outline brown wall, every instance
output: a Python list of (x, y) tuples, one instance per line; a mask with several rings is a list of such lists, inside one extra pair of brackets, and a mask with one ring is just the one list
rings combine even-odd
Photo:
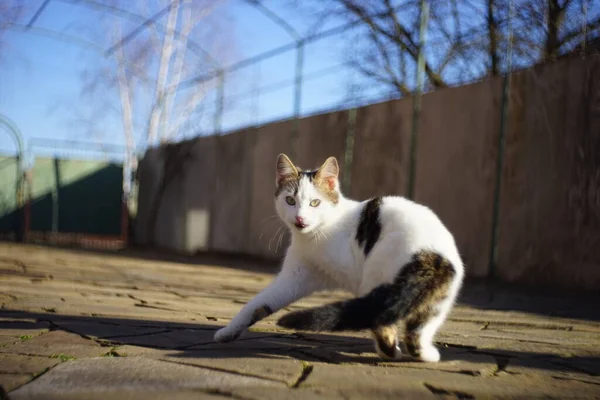
[[(417, 153), (415, 199), (432, 208), (454, 234), (470, 276), (484, 277), (494, 274), (507, 281), (590, 288), (600, 285), (600, 90), (600, 60), (596, 59), (565, 61), (542, 68), (513, 75), (506, 124), (506, 150), (501, 184), (496, 265), (490, 270), (492, 222), (502, 102), (502, 78), (492, 79), (476, 84), (433, 92), (423, 97)], [(210, 250), (236, 252), (280, 259), (287, 244), (287, 236), (279, 237), (285, 231), (275, 215), (273, 201), (276, 157), (279, 153), (294, 154), (293, 161), (302, 167), (317, 167), (330, 155), (336, 156), (343, 172), (349, 128), (349, 111), (342, 111), (300, 119), (297, 141), (292, 144), (294, 121), (283, 121), (218, 137), (202, 138), (189, 142), (195, 157), (182, 177), (169, 185), (159, 216), (157, 244), (181, 251)], [(363, 107), (357, 110), (349, 196), (360, 200), (384, 194), (406, 195), (409, 176), (413, 100), (408, 98)], [(138, 231), (144, 231), (148, 218), (148, 203), (155, 192), (164, 159), (160, 149), (149, 150), (140, 167), (140, 191)]]
[(383, 195), (405, 195), (409, 177), (411, 124), (412, 112), (412, 99), (403, 99), (366, 106), (357, 110), (353, 158), (351, 173), (351, 185), (350, 196), (357, 199), (364, 200), (374, 196)]
[[(211, 209), (215, 197), (216, 167), (218, 158), (217, 153), (218, 137), (214, 136), (196, 139), (190, 143), (192, 147), (191, 156), (187, 162), (186, 167), (180, 179), (182, 183), (181, 195), (183, 199), (180, 214), (184, 219), (178, 226), (184, 226), (184, 236), (179, 240), (183, 240), (185, 251), (189, 253), (209, 250), (211, 243), (211, 228), (215, 225), (214, 216)], [(169, 191), (177, 191), (176, 186)]]
[(253, 171), (252, 154), (249, 150), (253, 147), (254, 130), (245, 130), (239, 132), (217, 137), (216, 156), (216, 166), (213, 172), (215, 180), (213, 189), (214, 200), (211, 206), (212, 214), (212, 249), (218, 251), (235, 252), (245, 248), (249, 231), (249, 216), (251, 196), (251, 180)]
[(275, 216), (274, 203), (275, 181), (275, 171), (276, 159), (279, 153), (291, 154), (292, 145), (292, 137), (293, 121), (283, 121), (258, 128), (255, 133), (253, 146), (248, 149), (251, 155), (252, 169), (252, 177), (250, 181), (250, 205), (248, 218), (249, 222), (248, 236), (245, 247), (239, 250), (251, 254), (266, 257), (279, 257), (284, 254), (285, 246), (277, 246), (279, 234), (284, 233), (285, 229), (278, 230), (283, 226)]
[(497, 275), (511, 282), (524, 282), (543, 285), (548, 284), (592, 289), (600, 287), (600, 59), (594, 58), (586, 62), (579, 59), (566, 61), (542, 69), (515, 74), (512, 80), (506, 144), (506, 155), (503, 173), (500, 208)]
[(482, 277), (487, 275), (491, 239), (494, 190), (500, 117), (502, 87), (500, 80), (490, 80), (449, 90), (442, 90), (423, 96), (417, 156), (415, 199), (433, 209), (454, 235), (469, 275)]

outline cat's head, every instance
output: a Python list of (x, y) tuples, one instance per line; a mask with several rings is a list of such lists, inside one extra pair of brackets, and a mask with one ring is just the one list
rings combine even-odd
[(280, 154), (277, 159), (276, 174), (276, 188), (275, 197), (276, 209), (279, 216), (293, 231), (305, 234), (313, 231), (324, 223), (340, 199), (339, 183), (338, 179), (339, 171), (337, 160), (333, 157), (328, 158), (318, 170), (304, 171), (295, 166), (286, 155)]

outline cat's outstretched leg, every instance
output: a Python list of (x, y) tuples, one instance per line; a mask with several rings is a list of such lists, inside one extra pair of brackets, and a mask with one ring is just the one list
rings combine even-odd
[(246, 304), (227, 326), (217, 331), (213, 339), (218, 342), (228, 342), (237, 339), (243, 331), (249, 327), (295, 301), (321, 290), (331, 287), (331, 281), (314, 270), (286, 257), (281, 271), (275, 279), (261, 292)]
[(393, 325), (379, 327), (371, 331), (373, 335), (376, 350), (378, 355), (383, 358), (392, 359), (400, 358), (402, 355), (401, 351), (398, 345), (397, 328), (395, 324)]

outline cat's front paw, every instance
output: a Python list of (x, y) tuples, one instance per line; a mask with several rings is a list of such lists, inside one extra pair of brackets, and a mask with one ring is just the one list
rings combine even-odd
[(225, 327), (220, 329), (216, 332), (214, 336), (214, 340), (217, 342), (224, 343), (232, 341), (238, 338), (241, 332), (238, 332), (228, 327)]

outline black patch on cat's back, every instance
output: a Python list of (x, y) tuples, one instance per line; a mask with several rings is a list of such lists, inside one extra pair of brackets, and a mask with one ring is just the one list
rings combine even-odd
[(368, 200), (361, 213), (356, 235), (356, 239), (359, 245), (359, 246), (365, 246), (363, 250), (366, 257), (368, 255), (378, 240), (381, 232), (380, 209), (382, 203), (382, 199), (378, 197)]

